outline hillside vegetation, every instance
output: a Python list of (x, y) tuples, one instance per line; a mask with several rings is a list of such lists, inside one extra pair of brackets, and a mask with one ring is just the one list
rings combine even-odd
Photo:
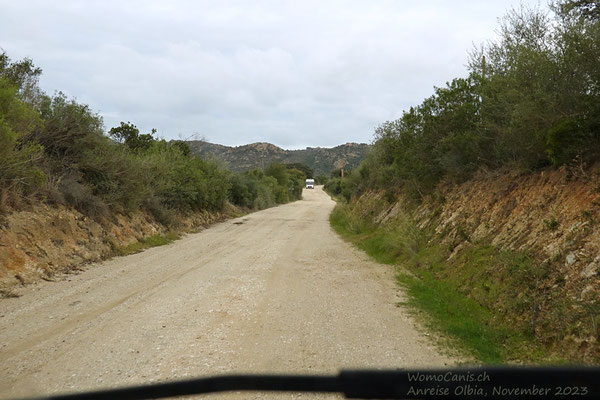
[(197, 154), (204, 158), (213, 157), (223, 161), (227, 167), (235, 171), (244, 171), (263, 167), (273, 162), (290, 164), (299, 163), (307, 166), (314, 171), (315, 176), (328, 176), (332, 170), (341, 168), (350, 169), (357, 167), (364, 158), (370, 146), (363, 143), (347, 143), (332, 148), (310, 147), (300, 150), (285, 150), (269, 143), (256, 143), (233, 147), (220, 145), (201, 141), (187, 141), (193, 154)]
[[(28, 59), (12, 62), (6, 53), (0, 53), (0, 241), (6, 245), (0, 247), (0, 295), (3, 281), (10, 285), (25, 281), (27, 275), (44, 275), (131, 250), (163, 241), (155, 235), (169, 235), (168, 230), (188, 229), (221, 219), (224, 215), (265, 208), (302, 198), (305, 174), (303, 165), (266, 164), (264, 168), (239, 173), (228, 170), (219, 162), (194, 156), (185, 143), (160, 140), (156, 131), (141, 134), (134, 124), (122, 122), (105, 133), (102, 118), (88, 107), (60, 93), (50, 96), (40, 90), (37, 83), (41, 70)], [(232, 205), (239, 207), (231, 213)]]
[(528, 9), (512, 10), (501, 21), (500, 38), (471, 52), (468, 77), (457, 78), (394, 121), (385, 122), (375, 131), (375, 142), (365, 161), (342, 179), (330, 179), (325, 189), (343, 199), (330, 219), (336, 229), (380, 261), (402, 265), (399, 281), (411, 292), (413, 305), (428, 312), (432, 326), (445, 332), (480, 359), (487, 362), (573, 362), (596, 363), (600, 360), (599, 331), (600, 309), (599, 217), (600, 169), (600, 3), (591, 1), (562, 1), (552, 5), (553, 14)]
[(28, 59), (12, 63), (6, 53), (0, 55), (0, 211), (22, 208), (26, 204), (42, 202), (72, 206), (86, 215), (97, 217), (107, 216), (114, 212), (124, 213), (143, 208), (147, 210), (161, 222), (168, 224), (170, 213), (204, 210), (222, 210), (227, 201), (250, 208), (262, 208), (300, 198), (304, 175), (301, 171), (276, 164), (242, 174), (233, 173), (214, 161), (193, 156), (188, 146), (180, 142), (168, 143), (157, 138), (156, 131), (143, 134), (131, 123), (122, 123), (105, 134), (101, 117), (84, 105), (59, 93), (53, 96), (42, 93), (36, 84), (41, 71)]

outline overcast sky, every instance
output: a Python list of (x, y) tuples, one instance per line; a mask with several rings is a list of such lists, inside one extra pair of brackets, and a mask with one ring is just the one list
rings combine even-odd
[[(284, 148), (329, 147), (348, 142), (371, 142), (375, 126), (387, 120), (397, 119), (405, 109), (431, 95), (434, 88), (456, 77), (465, 76), (468, 52), (473, 46), (494, 38), (499, 19), (510, 7), (519, 7), (519, 0), (441, 1), (386, 1), (382, 0), (346, 1), (125, 1), (56, 1), (0, 0), (0, 47), (14, 60), (29, 56), (43, 71), (41, 86), (49, 94), (59, 90), (88, 105), (103, 117), (106, 130), (122, 121), (132, 121), (144, 133), (155, 127), (165, 139), (189, 138), (193, 134), (215, 143), (238, 145), (261, 141), (270, 142)], [(539, 1), (527, 0), (523, 4), (537, 6)]]

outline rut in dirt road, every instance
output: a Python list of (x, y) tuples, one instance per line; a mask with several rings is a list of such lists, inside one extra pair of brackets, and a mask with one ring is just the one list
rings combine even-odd
[(455, 363), (449, 356), (442, 355), (416, 328), (406, 310), (397, 304), (404, 299), (394, 280), (392, 268), (372, 262), (368, 257), (340, 239), (330, 228), (327, 218), (335, 203), (320, 189), (304, 191), (303, 200), (252, 214), (219, 224), (170, 244), (92, 266), (76, 276), (70, 275), (58, 282), (44, 282), (26, 289), (20, 298), (0, 300), (0, 398), (85, 390), (232, 372), (311, 373), (331, 373), (343, 368), (390, 368), (442, 365)]

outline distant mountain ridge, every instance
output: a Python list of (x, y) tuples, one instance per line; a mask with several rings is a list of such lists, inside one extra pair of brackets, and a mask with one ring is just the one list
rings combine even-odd
[(313, 169), (315, 175), (321, 175), (328, 176), (333, 169), (342, 167), (347, 170), (355, 168), (365, 157), (370, 145), (363, 143), (346, 143), (332, 148), (310, 147), (300, 150), (286, 150), (272, 144), (264, 142), (255, 143), (233, 147), (210, 143), (205, 141), (187, 141), (192, 153), (205, 158), (213, 156), (221, 160), (231, 169), (235, 171), (243, 171), (258, 168), (262, 168), (273, 162), (286, 163), (302, 163)]

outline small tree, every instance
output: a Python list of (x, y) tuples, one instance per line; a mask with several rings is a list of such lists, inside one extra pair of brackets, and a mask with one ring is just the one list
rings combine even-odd
[(151, 134), (140, 134), (138, 128), (133, 124), (129, 122), (125, 123), (121, 122), (119, 127), (114, 127), (109, 130), (109, 136), (118, 142), (126, 145), (133, 150), (146, 150), (150, 148), (155, 141), (154, 135), (156, 134), (156, 129), (152, 129)]

